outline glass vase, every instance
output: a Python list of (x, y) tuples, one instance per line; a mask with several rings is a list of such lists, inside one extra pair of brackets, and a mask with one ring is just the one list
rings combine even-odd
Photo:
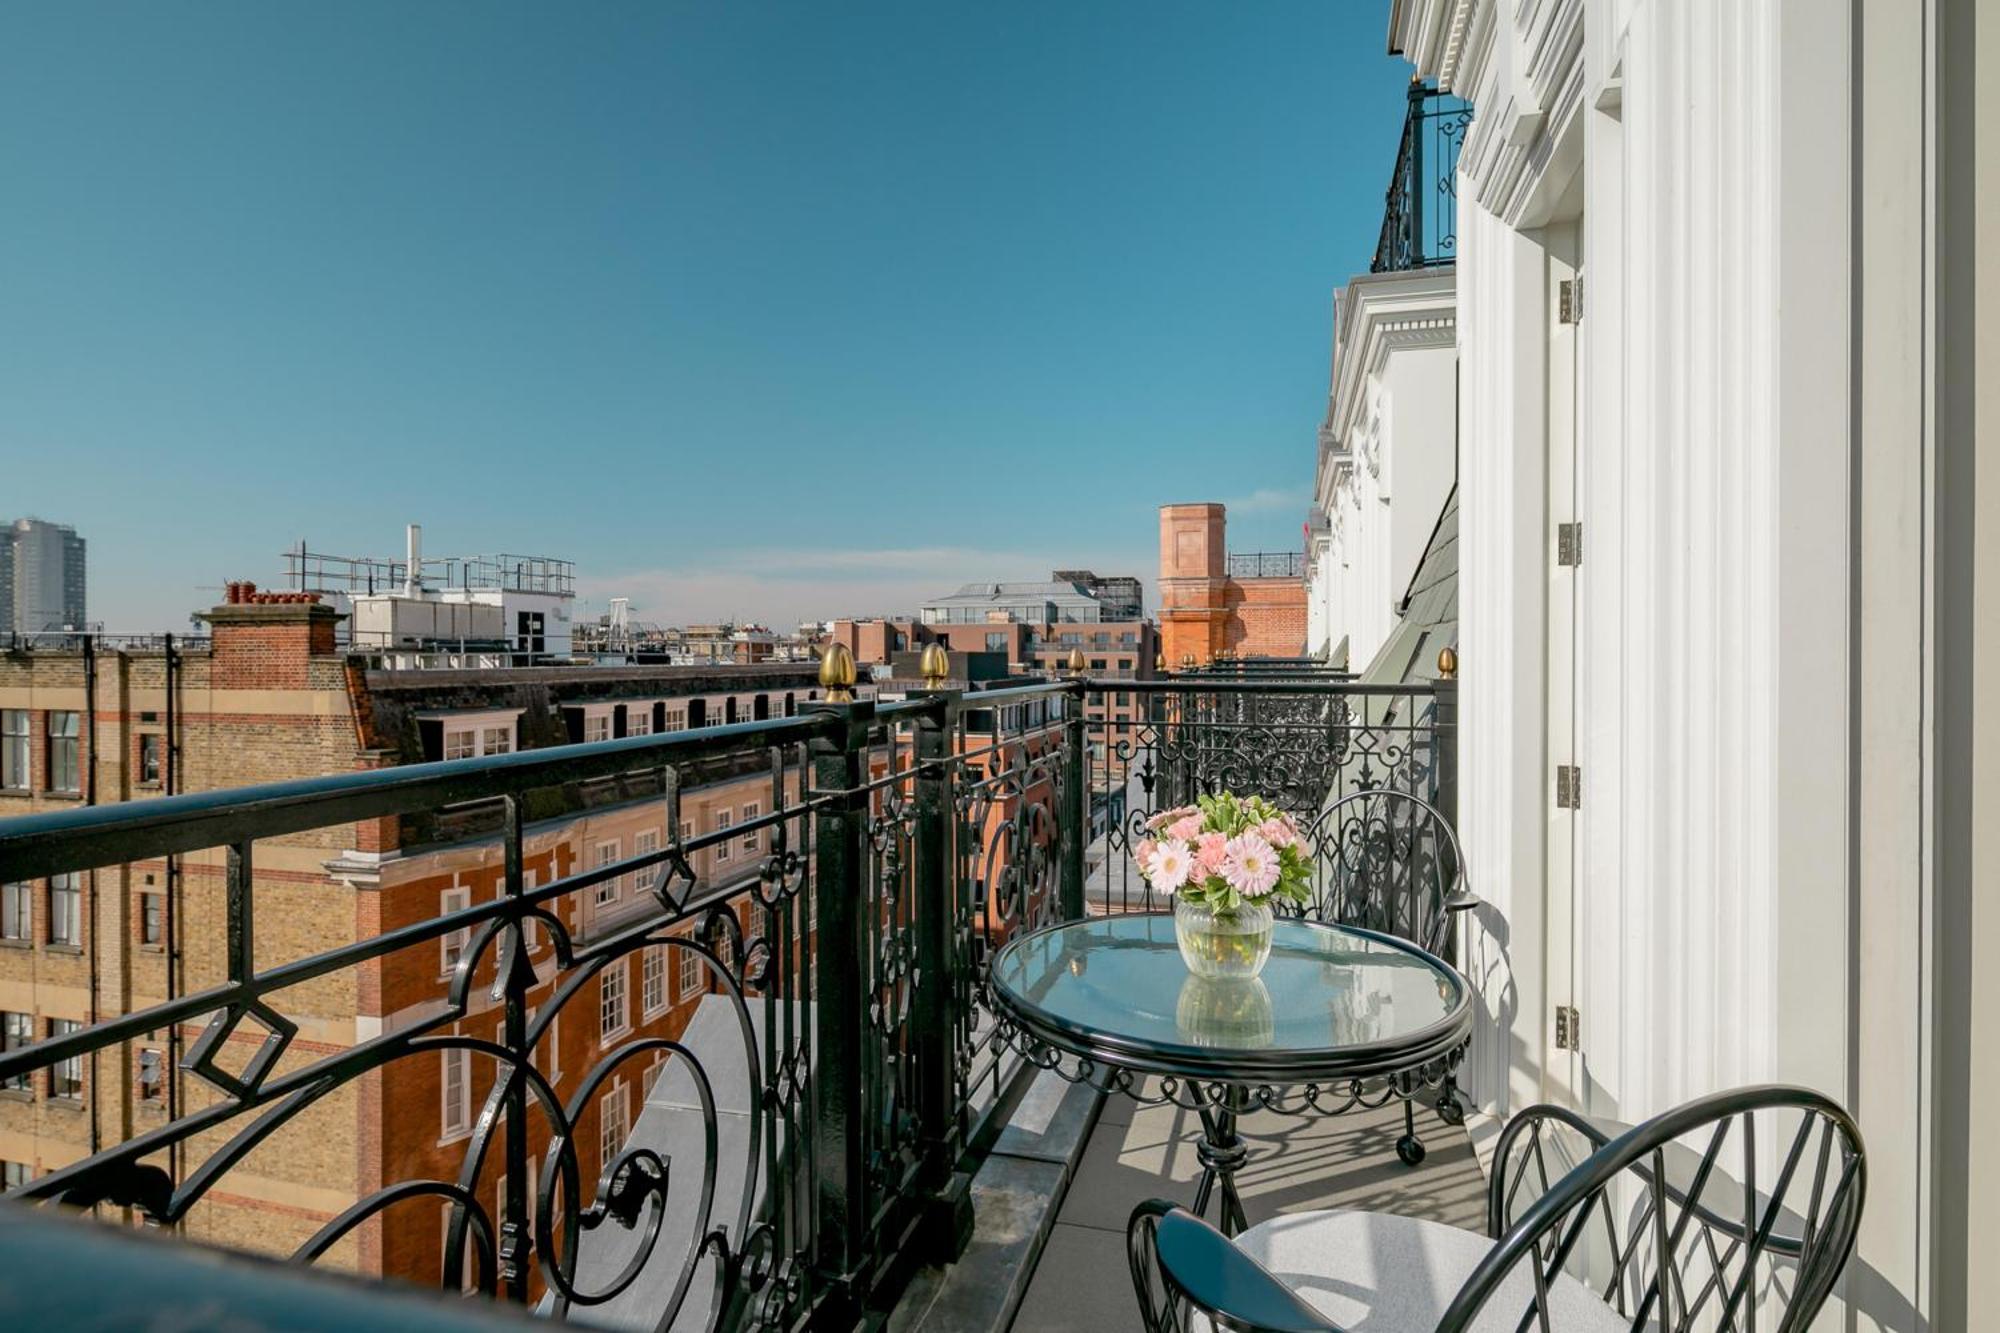
[(1187, 968), (1195, 976), (1212, 980), (1255, 978), (1268, 960), (1272, 944), (1273, 912), (1262, 902), (1247, 902), (1234, 909), (1216, 910), (1183, 897), (1177, 897), (1174, 910), (1176, 941)]

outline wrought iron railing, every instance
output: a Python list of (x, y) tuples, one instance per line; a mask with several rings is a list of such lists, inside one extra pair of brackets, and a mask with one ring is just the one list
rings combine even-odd
[(1454, 263), (1456, 259), (1456, 166), (1473, 111), (1469, 102), (1420, 82), (1410, 84), (1406, 116), (1391, 181), (1387, 191), (1383, 220), (1370, 272), (1404, 271)]
[[(894, 702), (825, 704), (797, 717), (44, 814), (0, 822), (0, 880), (18, 880), (223, 849), (212, 978), (188, 994), (0, 1054), (0, 1090), (22, 1082), (33, 1102), (59, 1069), (79, 1071), (82, 1098), (134, 1096), (147, 1046), (163, 1031), (200, 1030), (173, 1072), (183, 1096), (140, 1131), (18, 1186), (13, 1195), (213, 1236), (199, 1221), (248, 1162), (267, 1178), (316, 1151), (317, 1112), (366, 1087), (396, 1116), (436, 1114), (436, 1103), (386, 1105), (411, 1071), (457, 1069), (479, 1095), (451, 1168), (370, 1187), (288, 1252), (297, 1261), (354, 1264), (355, 1237), (373, 1231), (378, 1259), (428, 1227), (423, 1272), (379, 1271), (520, 1301), (547, 1315), (665, 1327), (847, 1328), (884, 1303), (916, 1261), (950, 1257), (968, 1232), (966, 1172), (995, 1136), (1023, 1061), (997, 1033), (984, 972), (989, 950), (1015, 933), (1091, 912), (1160, 908), (1130, 858), (1146, 817), (1205, 790), (1257, 790), (1308, 816), (1356, 785), (1404, 788), (1451, 809), (1453, 685), (1366, 687), (1298, 667), (1295, 677), (1042, 682), (975, 692), (937, 691)], [(256, 868), (317, 829), (408, 818), (414, 828), (496, 828), (502, 869), (495, 897), (302, 957), (274, 958), (258, 925), (266, 883)], [(524, 873), (528, 822), (607, 784), (659, 803), (666, 831), (681, 830), (682, 775), (754, 765), (770, 782), (759, 817), (535, 885)], [(353, 1044), (306, 1050), (312, 998), (430, 959), (450, 940), (458, 951), (435, 1000), (357, 1027)], [(629, 965), (655, 951), (700, 971), (704, 995), (691, 1020), (641, 1022)], [(586, 933), (571, 906), (608, 879), (643, 877), (646, 910)], [(756, 833), (771, 850), (732, 876), (696, 877), (691, 857)], [(629, 1128), (606, 1109), (614, 1089), (635, 1075), (669, 1081)], [(605, 1028), (586, 1068), (554, 1069), (560, 1023)], [(1138, 691), (1143, 720), (1087, 717), (1089, 695)], [(633, 1021), (607, 1020), (613, 975)]]
[(1304, 578), (1306, 558), (1299, 552), (1228, 553), (1225, 570), (1229, 577), (1241, 579), (1252, 578)]

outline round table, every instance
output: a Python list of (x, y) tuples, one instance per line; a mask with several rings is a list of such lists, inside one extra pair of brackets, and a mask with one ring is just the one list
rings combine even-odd
[[(1179, 953), (1170, 913), (1096, 917), (1044, 929), (1012, 940), (992, 960), (989, 988), (1004, 1031), (1029, 1060), (1075, 1081), (1136, 1095), (1140, 1075), (1163, 1076), (1164, 1098), (1198, 1112), (1205, 1130), (1197, 1153), (1203, 1169), (1192, 1210), (1202, 1214), (1219, 1186), (1221, 1227), (1232, 1236), (1247, 1225), (1233, 1177), (1248, 1155), (1236, 1121), (1245, 1109), (1328, 1111), (1410, 1097), (1418, 1086), (1443, 1083), (1461, 1060), (1473, 1026), (1470, 988), (1452, 967), (1416, 946), (1378, 932), (1283, 918), (1276, 921), (1270, 958), (1258, 979), (1214, 982), (1190, 975)], [(1408, 1133), (1398, 1152), (1412, 1165), (1422, 1154)]]

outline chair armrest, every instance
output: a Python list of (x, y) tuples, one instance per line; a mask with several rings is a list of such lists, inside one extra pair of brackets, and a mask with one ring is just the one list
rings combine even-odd
[(1152, 1240), (1153, 1255), (1168, 1290), (1190, 1302), (1224, 1330), (1253, 1330), (1257, 1333), (1344, 1333), (1280, 1280), (1202, 1219), (1178, 1207), (1156, 1200), (1141, 1204), (1133, 1219), (1150, 1212), (1156, 1219)]
[(1461, 890), (1453, 893), (1445, 899), (1443, 906), (1445, 912), (1452, 913), (1467, 911), (1482, 905), (1482, 900), (1470, 892)]

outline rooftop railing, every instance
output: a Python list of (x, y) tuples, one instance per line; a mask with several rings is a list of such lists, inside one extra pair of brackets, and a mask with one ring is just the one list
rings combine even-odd
[(1303, 578), (1305, 568), (1304, 555), (1299, 552), (1257, 552), (1253, 553), (1230, 553), (1226, 560), (1226, 574), (1233, 578)]
[[(967, 693), (941, 690), (891, 703), (830, 702), (789, 718), (39, 814), (0, 822), (0, 879), (15, 882), (121, 865), (136, 871), (219, 850), (216, 883), (172, 905), (167, 999), (0, 1051), (0, 1121), (64, 1099), (103, 1108), (108, 1140), (16, 1188), (11, 1196), (219, 1239), (247, 1232), (212, 1220), (278, 1180), (313, 1180), (341, 1117), (379, 1117), (443, 1163), (412, 1171), (394, 1154), (361, 1166), (351, 1204), (294, 1237), (266, 1215), (260, 1244), (292, 1259), (483, 1293), (553, 1316), (667, 1327), (853, 1328), (892, 1297), (916, 1262), (953, 1258), (968, 1233), (967, 1172), (996, 1137), (1025, 1062), (987, 998), (988, 950), (1016, 933), (1091, 913), (1164, 908), (1130, 857), (1152, 814), (1222, 788), (1262, 793), (1309, 819), (1345, 790), (1394, 786), (1452, 808), (1454, 686), (1364, 686), (1296, 664), (1288, 678), (1215, 675), (1144, 681), (1061, 680)], [(445, 809), (479, 813), (499, 868), (489, 897), (308, 952), (285, 946), (303, 843)], [(525, 867), (553, 809), (578, 813), (578, 794), (642, 773), (670, 842), (535, 884)], [(673, 838), (696, 797), (681, 778), (721, 762), (757, 771), (763, 812), (734, 826)], [(637, 884), (642, 906), (590, 930), (580, 908), (612, 883)], [(731, 872), (696, 875), (694, 859), (752, 838), (760, 852)], [(1140, 719), (1087, 718), (1091, 696), (1117, 690), (1144, 700)], [(442, 1088), (467, 1108), (457, 1135), (429, 1144)], [(651, 986), (697, 979), (694, 1009), (658, 1009)], [(557, 1069), (562, 1025), (591, 1035), (584, 1065)], [(635, 1121), (626, 1100), (635, 1084), (648, 1090)], [(100, 1301), (156, 1301), (110, 1287)], [(367, 994), (388, 1011), (363, 1020)]]
[(1473, 110), (1469, 102), (1421, 82), (1411, 83), (1406, 115), (1391, 181), (1386, 194), (1383, 220), (1370, 272), (1405, 271), (1456, 263), (1456, 166)]

